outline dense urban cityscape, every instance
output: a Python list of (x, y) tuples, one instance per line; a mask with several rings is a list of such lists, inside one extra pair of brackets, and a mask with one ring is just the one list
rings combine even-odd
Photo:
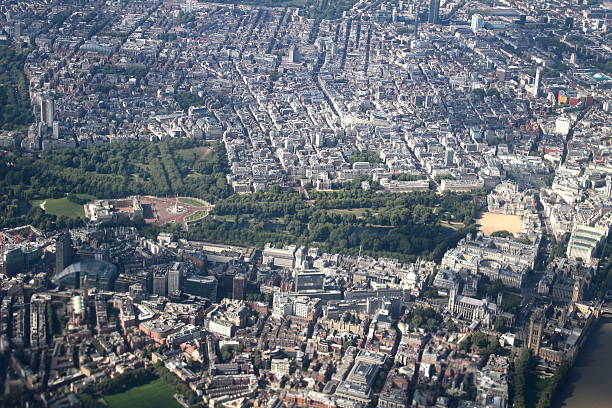
[(612, 2), (597, 0), (209, 0), (2, 0), (0, 12), (0, 407), (144, 407), (487, 408), (612, 407), (608, 346), (612, 343), (612, 39)]

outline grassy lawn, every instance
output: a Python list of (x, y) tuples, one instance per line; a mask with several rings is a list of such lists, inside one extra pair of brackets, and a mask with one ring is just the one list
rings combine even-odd
[(178, 200), (181, 203), (196, 207), (202, 207), (206, 205), (200, 200), (195, 199), (191, 198), (183, 197), (179, 197)]
[(520, 295), (512, 293), (505, 291), (503, 295), (502, 306), (502, 308), (510, 310), (517, 310), (521, 303), (523, 298)]
[(183, 408), (173, 397), (174, 391), (159, 378), (147, 384), (133, 388), (128, 391), (119, 394), (109, 395), (104, 397), (105, 402), (112, 408), (146, 408), (153, 407), (176, 408)]
[(199, 210), (189, 216), (188, 215), (185, 219), (186, 222), (191, 222), (199, 220), (207, 216), (208, 212), (207, 211)]
[(456, 222), (440, 221), (440, 225), (444, 227), (450, 228), (456, 231), (459, 230), (465, 226), (462, 222)]
[[(59, 216), (65, 216), (71, 218), (84, 218), (84, 213), (83, 206), (73, 202), (64, 197), (65, 198), (55, 199), (33, 200), (30, 204), (35, 207), (44, 203), (44, 211), (48, 214)], [(96, 198), (92, 196), (83, 194), (78, 194), (79, 197), (91, 200)]]
[(193, 160), (194, 158), (203, 159), (209, 155), (212, 150), (211, 146), (199, 146), (193, 148), (177, 150), (174, 154), (175, 154), (186, 160)]

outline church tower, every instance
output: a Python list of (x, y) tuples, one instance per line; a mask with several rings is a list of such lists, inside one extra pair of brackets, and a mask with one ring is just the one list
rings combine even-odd
[(529, 327), (528, 340), (528, 348), (533, 351), (534, 355), (538, 357), (543, 328), (543, 319), (542, 312), (539, 308), (538, 310), (534, 311), (530, 319)]

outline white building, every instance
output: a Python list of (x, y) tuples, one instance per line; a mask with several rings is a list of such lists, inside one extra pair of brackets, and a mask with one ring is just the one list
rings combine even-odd
[(473, 14), (471, 20), (471, 28), (474, 33), (481, 31), (484, 27), (484, 19), (482, 15), (478, 14)]
[(290, 362), (288, 358), (281, 359), (275, 358), (271, 360), (271, 373), (280, 378), (284, 376), (289, 376), (290, 372)]
[(222, 336), (228, 337), (232, 337), (233, 331), (233, 325), (231, 322), (220, 320), (210, 320), (208, 327), (209, 331)]
[(568, 135), (570, 130), (571, 122), (570, 118), (565, 116), (561, 116), (556, 119), (555, 124), (555, 133), (565, 136), (567, 136)]
[(479, 178), (477, 179), (461, 179), (457, 180), (443, 179), (440, 185), (440, 191), (443, 192), (447, 191), (456, 192), (470, 191), (479, 189), (484, 188), (484, 181)]
[(576, 224), (573, 229), (568, 245), (566, 254), (569, 259), (574, 259), (581, 258), (585, 263), (590, 263), (597, 249), (606, 236), (608, 232), (606, 229), (597, 227), (592, 227), (580, 224)]

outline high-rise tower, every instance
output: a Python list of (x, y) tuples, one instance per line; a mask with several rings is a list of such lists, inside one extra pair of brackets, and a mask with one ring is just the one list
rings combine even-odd
[(541, 78), (542, 68), (538, 67), (536, 71), (535, 81), (534, 82), (532, 90), (532, 95), (535, 99), (539, 96), (541, 83)]
[(440, 0), (430, 0), (429, 9), (428, 19), (428, 23), (437, 24), (439, 23), (439, 18)]
[(414, 14), (415, 16), (414, 29), (414, 33), (415, 39), (418, 39), (419, 38), (418, 31), (419, 24), (420, 14), (419, 4), (417, 2), (416, 7)]
[(63, 269), (70, 265), (72, 261), (73, 251), (72, 242), (70, 237), (68, 234), (64, 234), (57, 238), (56, 245), (56, 273), (60, 273)]
[(245, 296), (247, 280), (245, 274), (236, 274), (233, 279), (233, 289), (232, 294), (233, 299), (240, 300), (244, 300)]
[(47, 98), (42, 98), (40, 104), (41, 123), (42, 121), (47, 128), (52, 127), (55, 120), (55, 104), (53, 99)]
[(181, 267), (181, 264), (177, 262), (173, 266), (168, 272), (168, 280), (167, 289), (169, 295), (175, 295), (181, 292), (182, 287), (183, 277), (183, 271)]
[(529, 326), (528, 339), (528, 343), (527, 345), (530, 350), (532, 350), (536, 357), (539, 353), (540, 345), (543, 329), (543, 314), (541, 310), (537, 308), (533, 313), (530, 319)]

